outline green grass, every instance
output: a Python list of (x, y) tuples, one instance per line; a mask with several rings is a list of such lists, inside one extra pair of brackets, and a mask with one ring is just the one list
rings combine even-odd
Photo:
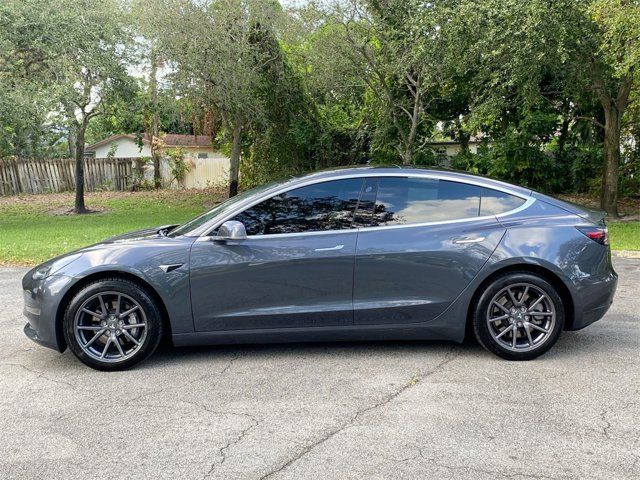
[[(62, 214), (73, 205), (73, 194), (51, 194), (0, 198), (0, 264), (15, 264), (32, 265), (71, 250), (100, 241), (112, 235), (142, 228), (173, 223), (181, 223), (206, 210), (221, 200), (223, 196), (219, 191), (170, 191), (127, 193), (119, 192), (92, 193), (87, 195), (87, 207), (101, 212), (87, 215), (74, 215)], [(613, 250), (640, 250), (640, 221), (609, 222), (610, 239)]]
[(636, 221), (630, 221), (626, 222), (609, 222), (608, 225), (611, 248), (615, 250), (640, 250), (640, 222)]
[(0, 199), (0, 264), (35, 264), (68, 251), (97, 242), (115, 234), (158, 225), (183, 222), (208, 209), (223, 198), (218, 191), (163, 191), (159, 192), (119, 193), (111, 192), (88, 194), (86, 198), (87, 207), (100, 212), (86, 215), (69, 215), (64, 212), (73, 205), (73, 196), (69, 194), (51, 194), (5, 198)]

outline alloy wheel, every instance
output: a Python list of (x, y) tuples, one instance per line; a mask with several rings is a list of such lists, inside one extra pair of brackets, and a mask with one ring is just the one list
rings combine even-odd
[(556, 321), (556, 314), (555, 307), (548, 293), (541, 288), (531, 283), (516, 283), (501, 289), (492, 299), (488, 307), (486, 319), (489, 331), (495, 341), (502, 347), (511, 351), (518, 352), (530, 351), (538, 348), (547, 341), (553, 331)]
[(142, 347), (147, 336), (148, 325), (145, 313), (139, 302), (124, 293), (113, 291), (96, 293), (84, 301), (76, 313), (74, 321), (74, 332), (76, 340), (83, 351), (92, 358), (99, 361), (112, 363), (121, 362), (134, 356)]

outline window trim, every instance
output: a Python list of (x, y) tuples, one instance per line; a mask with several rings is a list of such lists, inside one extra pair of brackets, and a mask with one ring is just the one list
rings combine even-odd
[(270, 238), (297, 236), (305, 236), (322, 234), (380, 230), (388, 229), (420, 227), (434, 225), (452, 224), (477, 220), (486, 220), (514, 214), (529, 208), (537, 200), (532, 196), (526, 196), (511, 189), (500, 186), (487, 186), (470, 178), (451, 178), (433, 173), (411, 172), (392, 172), (388, 173), (372, 172), (346, 174), (323, 179), (311, 178), (295, 184), (285, 186), (251, 201), (241, 206), (235, 211), (221, 218), (216, 218), (211, 221), (211, 227), (203, 227), (204, 233), (199, 234), (197, 241), (207, 241), (213, 231), (226, 221), (265, 200), (298, 188), (323, 183), (340, 180), (356, 178), (379, 178), (390, 177), (435, 179), (445, 181), (462, 183), (484, 188), (491, 189), (512, 195), (525, 200), (522, 205), (512, 210), (495, 215), (489, 215), (441, 221), (435, 221), (397, 225), (366, 227), (361, 227), (339, 230), (329, 230), (309, 232), (302, 232), (247, 236), (247, 239)]

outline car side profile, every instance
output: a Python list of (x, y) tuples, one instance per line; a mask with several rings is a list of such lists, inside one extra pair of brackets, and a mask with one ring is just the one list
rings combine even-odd
[(181, 226), (166, 226), (117, 236), (33, 267), (23, 278), (25, 333), (36, 342), (62, 352), (68, 347), (85, 364), (104, 371), (127, 368), (151, 355), (165, 335), (177, 346), (277, 342), (409, 339), (436, 339), (460, 342), (471, 332), (486, 349), (509, 360), (530, 360), (551, 349), (563, 330), (578, 330), (603, 317), (612, 302), (617, 282), (602, 214), (518, 186), (458, 172), (394, 167), (361, 167), (323, 171), (259, 187), (232, 198)]

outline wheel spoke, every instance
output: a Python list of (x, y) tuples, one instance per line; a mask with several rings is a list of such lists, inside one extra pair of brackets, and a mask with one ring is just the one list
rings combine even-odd
[(530, 346), (532, 346), (534, 345), (530, 330), (529, 324), (528, 323), (524, 323), (524, 327), (528, 340)]
[(113, 342), (114, 343), (115, 343), (118, 350), (122, 357), (125, 357), (125, 354), (119, 341), (117, 337), (116, 337)]
[(516, 299), (511, 289), (512, 288), (508, 288), (507, 291), (513, 306), (514, 307), (518, 306), (519, 304)]
[(130, 309), (120, 314), (119, 317), (121, 319), (126, 317), (137, 310), (138, 310), (139, 307), (136, 305)]
[(504, 320), (510, 317), (508, 316), (510, 315), (506, 314), (501, 316), (492, 318), (489, 319), (490, 322), (494, 322)]
[(499, 339), (500, 338), (510, 331), (513, 331), (513, 326), (506, 328), (495, 337), (495, 338)]
[(546, 295), (542, 294), (535, 302), (528, 307), (528, 312), (532, 312), (535, 307), (543, 300), (546, 298)]
[(104, 330), (104, 327), (100, 326), (89, 326), (81, 325), (76, 327), (79, 330), (100, 331)]
[(524, 305), (524, 302), (529, 290), (529, 286), (527, 285), (524, 290), (520, 299), (519, 305)]
[(508, 314), (511, 312), (508, 309), (498, 302), (494, 300), (492, 304), (497, 306), (506, 313)]
[(87, 348), (98, 338), (104, 333), (104, 329), (102, 329), (96, 333), (84, 346), (86, 348)]
[(87, 314), (91, 315), (93, 317), (102, 318), (103, 316), (103, 314), (96, 312), (90, 310), (86, 308), (82, 308), (82, 311)]
[(120, 315), (121, 303), (121, 294), (119, 294), (117, 295), (115, 311), (115, 315), (118, 316)]
[(517, 343), (517, 328), (514, 324), (512, 338), (512, 348), (514, 348), (515, 350)]
[(145, 327), (147, 326), (143, 323), (139, 323), (137, 324), (127, 324), (123, 325), (122, 329), (128, 329)]
[(126, 330), (122, 330), (122, 331), (127, 338), (133, 342), (136, 346), (139, 345), (139, 341), (138, 341)]
[(542, 312), (533, 311), (528, 313), (532, 316), (552, 316), (553, 314), (553, 312)]
[(100, 358), (104, 358), (112, 341), (112, 337), (110, 336), (109, 336), (106, 342), (103, 350), (100, 356)]
[(102, 315), (105, 317), (108, 315), (108, 311), (102, 295), (99, 295), (98, 298), (100, 303), (101, 309), (103, 313)]
[(534, 323), (528, 322), (528, 325), (536, 330), (540, 331), (544, 333), (548, 333), (550, 331), (539, 326)]

